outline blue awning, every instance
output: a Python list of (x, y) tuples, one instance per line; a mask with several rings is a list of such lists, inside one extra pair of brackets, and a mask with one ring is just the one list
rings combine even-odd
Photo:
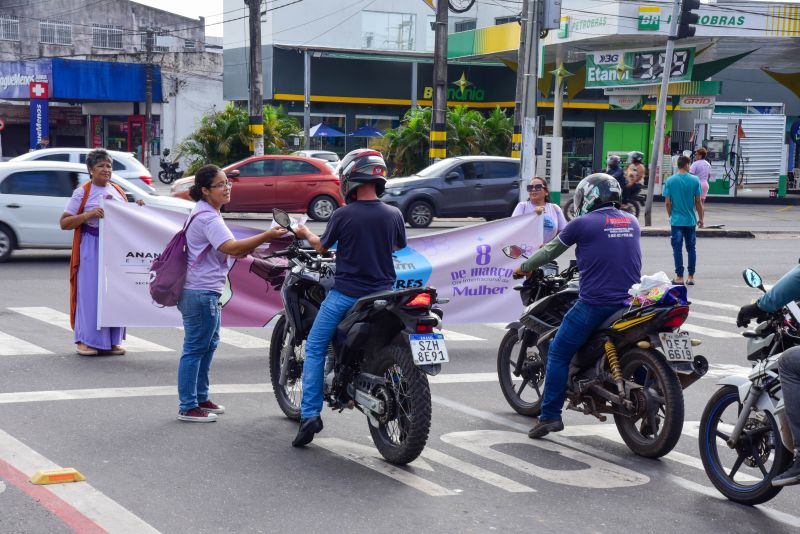
[[(51, 99), (71, 101), (145, 102), (145, 64), (59, 59), (52, 59)], [(153, 66), (153, 102), (162, 102), (161, 70), (159, 66)]]

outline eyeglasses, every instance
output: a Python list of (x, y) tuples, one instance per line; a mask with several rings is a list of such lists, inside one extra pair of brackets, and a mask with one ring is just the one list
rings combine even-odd
[(210, 189), (219, 188), (232, 188), (232, 183), (227, 181), (223, 182), (222, 182), (209, 186)]
[(544, 185), (540, 184), (537, 184), (533, 185), (528, 185), (526, 188), (527, 192), (538, 191), (544, 190)]

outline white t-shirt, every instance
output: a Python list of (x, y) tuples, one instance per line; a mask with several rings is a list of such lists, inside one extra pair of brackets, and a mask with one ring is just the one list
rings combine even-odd
[[(552, 203), (546, 203), (541, 217), (543, 217), (543, 243), (547, 243), (553, 239), (556, 235), (566, 227), (567, 222), (560, 207)], [(531, 201), (519, 202), (513, 211), (512, 217), (524, 215), (536, 214), (536, 208)]]

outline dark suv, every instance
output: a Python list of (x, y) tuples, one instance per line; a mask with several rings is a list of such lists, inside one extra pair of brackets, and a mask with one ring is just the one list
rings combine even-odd
[(482, 217), (491, 220), (510, 216), (519, 199), (520, 163), (518, 159), (488, 156), (464, 156), (444, 159), (409, 177), (392, 179), (387, 182), (385, 193), (381, 196), (381, 200), (400, 209), (408, 223), (415, 228), (428, 227), (434, 217)]

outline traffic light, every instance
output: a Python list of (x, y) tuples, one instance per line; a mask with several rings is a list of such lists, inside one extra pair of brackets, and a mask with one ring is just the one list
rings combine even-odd
[(698, 14), (693, 11), (700, 8), (700, 0), (682, 0), (677, 33), (677, 39), (692, 37), (695, 35), (696, 29), (694, 25), (698, 23), (700, 18)]

